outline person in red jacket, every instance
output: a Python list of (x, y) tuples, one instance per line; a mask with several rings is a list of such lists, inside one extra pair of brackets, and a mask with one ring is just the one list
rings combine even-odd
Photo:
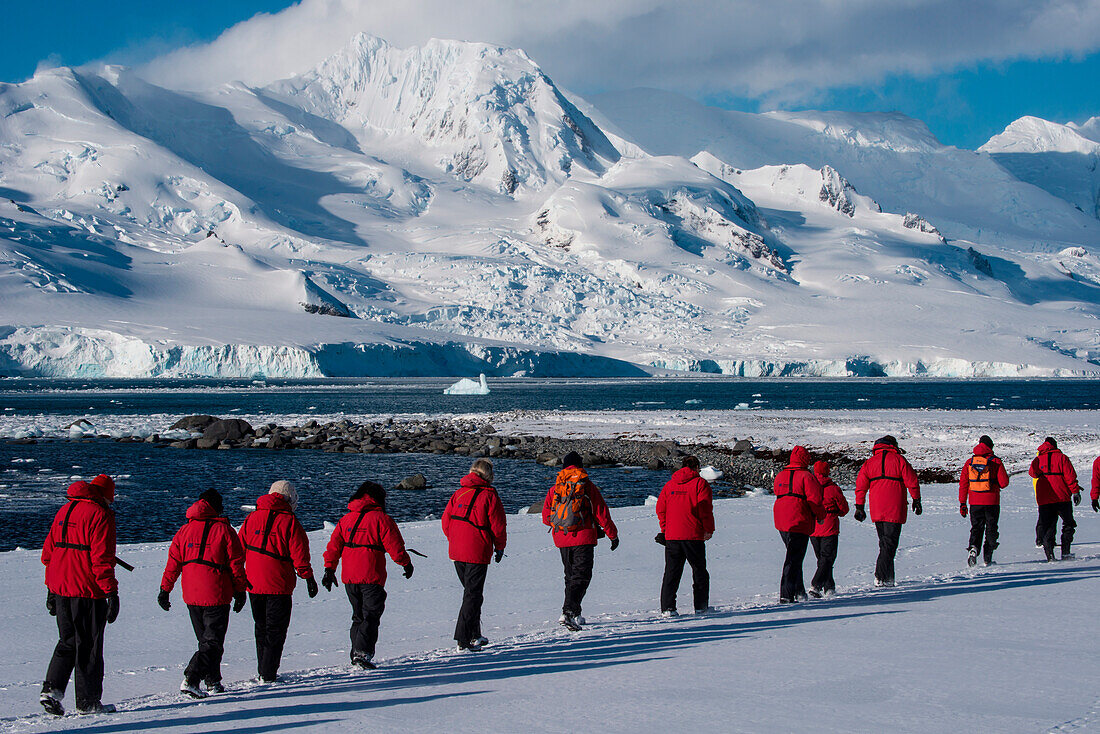
[(550, 488), (544, 501), (542, 516), (544, 523), (552, 528), (555, 546), (559, 548), (564, 569), (564, 602), (559, 623), (576, 632), (585, 623), (581, 613), (581, 603), (591, 581), (595, 550), (601, 532), (609, 538), (611, 551), (615, 550), (619, 543), (617, 529), (611, 518), (608, 507), (596, 485), (591, 482), (582, 466), (582, 458), (575, 452), (569, 452), (562, 459), (563, 469), (558, 473), (555, 485)]
[(827, 514), (823, 520), (817, 523), (810, 539), (817, 561), (817, 569), (811, 581), (811, 595), (816, 597), (832, 595), (835, 591), (835, 582), (833, 570), (837, 555), (840, 524), (838, 520), (849, 512), (849, 505), (841, 490), (830, 478), (830, 465), (825, 461), (818, 461), (812, 466), (815, 477), (822, 488), (824, 508)]
[(57, 716), (64, 715), (62, 701), (71, 674), (75, 673), (75, 697), (77, 710), (83, 713), (95, 713), (105, 710), (101, 703), (104, 670), (103, 643), (105, 625), (114, 622), (119, 612), (118, 588), (114, 572), (116, 545), (115, 517), (109, 506), (114, 502), (114, 482), (109, 476), (100, 474), (90, 482), (78, 481), (69, 486), (67, 492), (68, 501), (56, 514), (43, 546), (41, 559), (46, 568), (47, 610), (56, 617), (59, 639), (48, 667), (39, 700), (46, 711)]
[(457, 575), (463, 587), (463, 596), (455, 628), (454, 636), (459, 650), (479, 650), (489, 642), (481, 633), (481, 612), (484, 586), (490, 559), (501, 562), (507, 543), (506, 516), (496, 489), (492, 487), (494, 465), (487, 459), (477, 459), (472, 465), (470, 471), (460, 482), (460, 487), (450, 498), (442, 516), (442, 530), (448, 541), (449, 557), (454, 563)]
[(711, 487), (699, 474), (700, 464), (695, 456), (685, 456), (682, 461), (682, 468), (675, 472), (660, 492), (656, 506), (656, 512), (660, 527), (660, 535), (657, 539), (665, 548), (665, 566), (660, 598), (661, 611), (664, 616), (677, 616), (676, 597), (686, 560), (692, 568), (694, 610), (699, 615), (709, 610), (709, 574), (706, 567), (705, 541), (711, 538), (715, 530)]
[(972, 451), (972, 457), (966, 461), (960, 473), (959, 488), (960, 515), (965, 518), (969, 515), (971, 522), (971, 529), (968, 550), (968, 566), (976, 566), (978, 551), (982, 548), (985, 565), (991, 565), (994, 550), (998, 547), (998, 528), (1000, 504), (1000, 491), (1008, 486), (1008, 475), (1001, 460), (994, 455), (992, 438), (984, 434)]
[[(224, 693), (220, 667), (229, 620), (230, 601), (238, 614), (246, 603), (247, 580), (244, 569), (244, 554), (239, 538), (224, 515), (222, 498), (218, 490), (210, 489), (203, 492), (186, 513), (188, 522), (177, 531), (171, 543), (158, 597), (158, 604), (167, 612), (170, 608), (170, 594), (178, 578), (182, 575), (182, 593), (199, 646), (185, 669), (180, 691), (193, 698), (204, 698), (210, 693)], [(205, 682), (206, 691), (199, 687)]]
[(773, 483), (773, 492), (776, 498), (773, 508), (774, 523), (786, 547), (786, 553), (782, 571), (780, 589), (780, 604), (793, 603), (807, 598), (803, 577), (803, 564), (810, 537), (819, 522), (826, 518), (822, 488), (812, 471), (808, 468), (811, 458), (807, 450), (800, 446), (794, 446), (789, 462), (776, 476)]
[(385, 609), (387, 573), (385, 555), (389, 554), (394, 563), (403, 567), (405, 579), (411, 578), (414, 568), (397, 524), (385, 511), (386, 490), (377, 483), (366, 481), (361, 484), (348, 503), (348, 511), (335, 526), (324, 555), (325, 572), (321, 582), (329, 592), (336, 584), (335, 570), (342, 558), (341, 579), (352, 608), (352, 622), (350, 630), (351, 648), (350, 657), (352, 665), (368, 670), (377, 668), (373, 661), (381, 618)]
[(298, 577), (304, 578), (310, 599), (316, 596), (318, 588), (311, 566), (309, 545), (305, 530), (295, 515), (298, 496), (296, 487), (290, 481), (280, 480), (273, 483), (268, 493), (257, 499), (257, 509), (247, 516), (238, 533), (245, 555), (245, 571), (250, 590), (249, 596), (255, 627), (258, 673), (261, 682), (275, 682), (291, 617), (292, 595)]
[(1076, 525), (1073, 515), (1073, 505), (1081, 502), (1081, 488), (1078, 483), (1076, 473), (1069, 459), (1058, 448), (1054, 438), (1046, 437), (1029, 469), (1029, 475), (1036, 480), (1035, 491), (1039, 514), (1040, 534), (1047, 562), (1054, 560), (1054, 545), (1058, 519), (1062, 518), (1061, 549), (1061, 560), (1069, 560), (1075, 557), (1071, 551)]
[(857, 507), (852, 517), (861, 523), (868, 517), (864, 507), (869, 493), (871, 506), (871, 519), (875, 523), (879, 541), (879, 552), (875, 572), (875, 587), (892, 587), (895, 583), (894, 561), (900, 540), (901, 529), (907, 519), (908, 507), (906, 491), (912, 496), (913, 512), (919, 516), (922, 512), (919, 482), (915, 471), (901, 453), (896, 440), (892, 435), (881, 437), (874, 445), (872, 456), (864, 462), (857, 476), (855, 495)]
[(1091, 505), (1094, 512), (1100, 512), (1100, 455), (1094, 461), (1092, 469), (1091, 494)]

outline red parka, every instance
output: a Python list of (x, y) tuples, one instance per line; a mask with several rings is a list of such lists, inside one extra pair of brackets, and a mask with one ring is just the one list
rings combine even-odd
[(773, 483), (773, 491), (776, 499), (773, 508), (775, 528), (781, 532), (799, 533), (809, 536), (814, 532), (818, 521), (823, 520), (826, 514), (823, 504), (823, 495), (822, 488), (812, 471), (808, 467), (811, 458), (808, 452), (802, 446), (795, 446), (792, 452), (790, 462), (776, 476)]
[(242, 592), (248, 588), (244, 570), (244, 553), (239, 539), (226, 517), (217, 515), (212, 506), (204, 500), (198, 500), (185, 513), (188, 521), (175, 535), (170, 546), (168, 560), (161, 580), (161, 590), (170, 591), (182, 573), (182, 593), (185, 604), (192, 606), (220, 606), (229, 604), (235, 592)]
[(715, 527), (713, 515), (712, 492), (710, 485), (695, 470), (685, 467), (675, 472), (660, 492), (656, 506), (656, 511), (661, 531), (667, 540), (703, 540), (705, 535), (713, 534)]
[[(601, 528), (610, 540), (617, 538), (617, 529), (611, 518), (609, 509), (598, 488), (589, 479), (583, 468), (573, 466), (564, 468), (557, 476), (557, 482), (580, 482), (584, 485), (588, 509), (584, 517), (584, 523), (580, 529), (568, 532), (553, 530), (553, 539), (556, 547), (562, 548), (597, 544), (599, 535), (597, 527)], [(545, 499), (542, 516), (544, 524), (550, 527), (555, 489), (553, 485), (549, 490)]]
[(1008, 475), (1001, 460), (993, 454), (993, 450), (984, 443), (979, 443), (973, 449), (973, 457), (983, 457), (988, 461), (989, 471), (989, 490), (985, 490), (984, 485), (979, 483), (980, 491), (971, 488), (971, 483), (969, 477), (973, 458), (967, 460), (962, 468), (959, 481), (959, 504), (968, 504), (978, 506), (1000, 505), (1000, 490), (1006, 487), (1009, 481)]
[(395, 521), (368, 495), (348, 502), (349, 512), (342, 517), (333, 532), (324, 554), (325, 569), (335, 569), (342, 557), (341, 578), (342, 583), (385, 585), (387, 577), (385, 556), (387, 552), (396, 564), (403, 567), (410, 564), (411, 560), (405, 549), (403, 538)]
[(449, 558), (453, 561), (484, 564), (490, 563), (494, 550), (504, 551), (507, 542), (506, 517), (499, 497), (495, 489), (478, 474), (471, 472), (461, 480), (459, 489), (451, 497), (442, 515), (442, 529), (449, 542)]
[(814, 469), (815, 477), (822, 486), (823, 496), (823, 504), (827, 514), (825, 518), (817, 523), (811, 537), (829, 537), (838, 535), (840, 527), (839, 518), (847, 515), (850, 507), (842, 491), (831, 479), (829, 465), (823, 461), (815, 462)]
[(293, 512), (286, 498), (278, 494), (265, 494), (257, 499), (257, 509), (249, 514), (242, 525), (238, 534), (245, 553), (245, 571), (251, 592), (258, 594), (292, 594), (296, 584), (296, 576), (305, 579), (313, 578), (308, 539), (305, 531)]
[(1092, 469), (1091, 492), (1091, 499), (1096, 500), (1100, 499), (1100, 455), (1094, 461)]
[(1081, 488), (1078, 483), (1076, 473), (1069, 459), (1063, 453), (1045, 441), (1039, 448), (1039, 453), (1030, 465), (1029, 475), (1037, 480), (1035, 486), (1036, 500), (1038, 505), (1072, 501), (1072, 495), (1080, 492)]
[(856, 505), (863, 505), (870, 492), (869, 516), (873, 522), (905, 523), (907, 519), (908, 505), (906, 489), (914, 499), (920, 499), (919, 482), (915, 471), (895, 446), (887, 443), (876, 443), (873, 448), (872, 457), (865, 461), (857, 476), (855, 495)]
[(45, 582), (50, 591), (60, 596), (86, 598), (104, 598), (118, 589), (113, 567), (116, 551), (115, 514), (110, 510), (102, 489), (88, 482), (78, 481), (69, 486), (67, 495), (70, 501), (57, 512), (43, 546), (41, 560), (46, 567)]

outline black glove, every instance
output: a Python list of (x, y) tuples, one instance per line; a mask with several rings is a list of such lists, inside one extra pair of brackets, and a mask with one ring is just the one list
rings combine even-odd
[(918, 516), (922, 514), (922, 506), (920, 498), (914, 498), (912, 501), (912, 505), (914, 513)]
[(158, 605), (165, 611), (169, 611), (171, 607), (169, 592), (162, 589), (159, 593), (157, 599)]
[(665, 535), (663, 532), (659, 532), (654, 538), (654, 542), (665, 547), (666, 543)]
[(1080, 505), (1081, 499), (1081, 492), (1077, 492), (1073, 494), (1073, 502), (1075, 506), (1076, 506)]
[(619, 545), (619, 538), (617, 537), (613, 539), (612, 539), (610, 543), (610, 550), (612, 551), (616, 550)]
[(856, 521), (861, 523), (865, 521), (867, 517), (865, 510), (864, 505), (860, 504), (857, 504), (853, 517)]
[(414, 568), (413, 564), (411, 562), (404, 566), (404, 576), (407, 580), (413, 576)]
[(314, 598), (318, 593), (318, 586), (317, 581), (312, 577), (306, 578), (306, 587), (309, 598)]
[(499, 563), (504, 556), (504, 550), (500, 549), (495, 551), (494, 558), (495, 562)]
[(1093, 499), (1091, 503), (1092, 509), (1096, 512), (1100, 512), (1100, 499)]
[(247, 595), (245, 591), (234, 592), (233, 599), (233, 609), (234, 613), (239, 613), (245, 606), (247, 598)]
[(117, 619), (120, 609), (120, 602), (118, 593), (116, 591), (107, 596), (107, 609), (106, 620), (108, 624), (112, 624)]
[[(56, 605), (56, 597), (54, 593), (48, 590), (46, 600), (46, 609), (51, 616), (56, 616), (57, 612)], [(1096, 503), (1094, 502), (1094, 508)]]
[(340, 586), (337, 582), (334, 568), (326, 568), (321, 583), (327, 591), (331, 591), (334, 586)]

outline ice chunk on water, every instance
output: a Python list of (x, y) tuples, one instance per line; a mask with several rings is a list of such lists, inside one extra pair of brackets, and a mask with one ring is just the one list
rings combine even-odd
[(744, 402), (740, 402), (735, 406), (734, 410), (750, 410), (750, 405)]
[(325, 521), (324, 520), (322, 529), (327, 532), (331, 532), (335, 530), (336, 526), (333, 522)]
[(701, 404), (703, 401), (700, 399), (689, 399), (685, 401), (686, 406), (687, 405), (692, 405)]
[(720, 479), (724, 476), (724, 472), (721, 471), (710, 465), (707, 465), (702, 468), (699, 473), (702, 478), (708, 481), (714, 481)]
[(241, 506), (241, 510), (248, 512), (252, 512), (256, 510), (256, 505), (245, 504)]
[(648, 507), (650, 506), (654, 506), (657, 504), (658, 498), (650, 494), (645, 500), (644, 505)]
[(478, 382), (467, 378), (462, 378), (444, 390), (444, 394), (449, 395), (487, 395), (491, 391), (487, 385), (485, 374), (481, 372)]

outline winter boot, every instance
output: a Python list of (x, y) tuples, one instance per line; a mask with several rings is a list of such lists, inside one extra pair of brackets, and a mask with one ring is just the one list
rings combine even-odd
[(1065, 561), (1068, 560), (1072, 560), (1076, 558), (1075, 554), (1071, 552), (1071, 551), (1067, 549), (1063, 549), (1061, 553), (1061, 560)]
[(994, 565), (993, 554), (994, 548), (984, 549), (983, 556), (984, 564), (987, 566)]
[(1053, 547), (1044, 547), (1045, 559), (1047, 562), (1051, 562), (1055, 561), (1055, 556), (1054, 552)]
[(190, 681), (185, 678), (181, 684), (180, 689), (181, 693), (195, 699), (202, 699), (207, 697), (207, 693), (201, 689), (198, 681)]
[(559, 619), (559, 623), (567, 629), (575, 632), (581, 630), (581, 626), (574, 615), (567, 613), (563, 613)]
[(968, 549), (968, 554), (967, 563), (969, 567), (974, 567), (977, 562), (977, 556), (978, 550), (972, 547)]
[(679, 616), (677, 609), (666, 609), (661, 611), (661, 616), (665, 618), (674, 618)]
[(219, 694), (224, 693), (226, 690), (225, 686), (220, 681), (214, 680), (207, 680), (205, 683), (206, 690), (208, 694), (214, 693)]
[(809, 590), (809, 596), (815, 599), (822, 598), (823, 594), (823, 590), (816, 587), (814, 587)]
[(89, 702), (79, 702), (77, 705), (77, 711), (80, 715), (113, 713), (117, 710), (113, 704), (104, 705), (99, 701), (91, 701)]
[(356, 654), (352, 656), (351, 661), (352, 665), (365, 670), (375, 670), (377, 667), (372, 661), (371, 657), (365, 654)]
[(52, 688), (47, 681), (43, 686), (40, 696), (40, 703), (47, 713), (56, 716), (64, 716), (64, 709), (62, 703), (64, 692)]

